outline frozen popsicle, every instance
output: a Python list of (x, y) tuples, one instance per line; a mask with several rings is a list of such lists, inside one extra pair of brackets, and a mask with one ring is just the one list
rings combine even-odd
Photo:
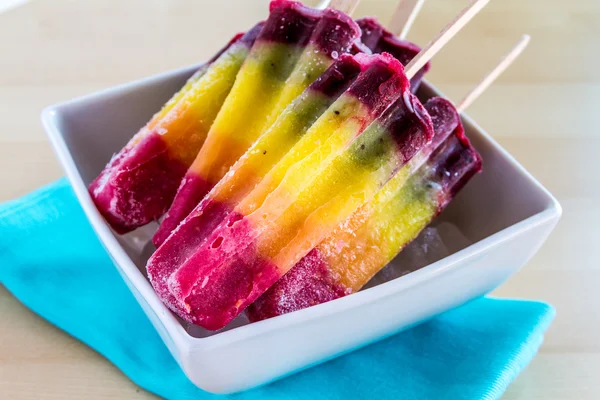
[(236, 213), (225, 228), (216, 230), (209, 241), (172, 276), (169, 283), (171, 291), (190, 308), (192, 321), (209, 329), (217, 329), (223, 326), (251, 303), (290, 269), (342, 221), (373, 196), (417, 151), (431, 139), (433, 132), (428, 116), (416, 98), (406, 91), (406, 95), (396, 102), (379, 120), (375, 122), (322, 170), (304, 190), (298, 190), (296, 182), (305, 171), (298, 169), (290, 172), (282, 182), (252, 214)]
[[(169, 211), (162, 222), (154, 240), (157, 245), (161, 244), (175, 227), (181, 222), (265, 130), (272, 125), (284, 109), (324, 72), (339, 55), (347, 52), (360, 35), (360, 28), (350, 17), (341, 12), (331, 9), (317, 11), (293, 2), (283, 1), (273, 1), (270, 7), (285, 7), (289, 11), (284, 21), (299, 32), (298, 25), (304, 29), (303, 37), (297, 31), (298, 41), (275, 44), (269, 37), (286, 38), (290, 35), (278, 29), (270, 31), (266, 27), (260, 35), (239, 74), (235, 84), (212, 126), (205, 143), (185, 176)], [(300, 18), (310, 17), (311, 29), (305, 29), (310, 25)]]
[(161, 216), (170, 204), (181, 179), (204, 141), (210, 125), (233, 84), (236, 75), (263, 25), (261, 22), (245, 34), (236, 35), (233, 40), (210, 61), (202, 67), (190, 78), (182, 89), (175, 94), (129, 142), (119, 153), (115, 155), (96, 179), (90, 184), (89, 191), (98, 209), (116, 232), (125, 233), (149, 222)]
[[(321, 143), (313, 142), (304, 147), (301, 140), (238, 205), (219, 227), (212, 232), (207, 241), (187, 257), (173, 257), (170, 261), (174, 265), (169, 276), (153, 276), (151, 265), (159, 259), (150, 259), (148, 271), (152, 282), (167, 282), (169, 292), (177, 303), (173, 308), (181, 317), (210, 329), (218, 329), (234, 317), (289, 269), (341, 222), (367, 201), (431, 138), (433, 131), (426, 112), (410, 92), (405, 78), (393, 105), (373, 124), (349, 144), (344, 130), (337, 130)], [(459, 30), (455, 25), (465, 23), (461, 16), (407, 66), (412, 77), (441, 46), (440, 42), (445, 42)], [(478, 0), (462, 13), (474, 14), (473, 9), (488, 1)], [(155, 256), (177, 236), (179, 227), (158, 251)], [(363, 101), (374, 94), (370, 89), (357, 96)], [(288, 155), (295, 161), (286, 165)], [(179, 244), (185, 246), (185, 235)], [(400, 64), (388, 55), (397, 65), (401, 72)]]
[[(303, 159), (306, 172), (299, 175), (305, 186), (321, 167), (322, 161), (332, 157), (362, 131), (408, 88), (408, 82), (401, 73), (401, 64), (389, 55), (370, 56), (361, 54), (354, 56), (344, 55), (318, 80), (283, 113), (278, 120), (235, 165), (226, 176), (179, 226), (154, 254), (147, 264), (148, 273), (155, 289), (166, 303), (174, 306), (173, 298), (166, 285), (168, 277), (198, 250), (214, 229), (237, 207), (243, 207), (240, 212), (250, 214), (259, 200), (265, 198), (284, 178), (288, 169)], [(299, 126), (299, 130), (289, 128)]]
[(435, 131), (434, 140), (424, 148), (369, 202), (364, 205), (353, 215), (341, 224), (322, 242), (246, 310), (250, 321), (261, 320), (329, 301), (357, 291), (362, 287), (428, 224), (481, 167), (481, 161), (477, 153), (469, 144), (465, 137), (458, 113), (463, 111), (486, 90), (489, 86), (518, 56), (526, 48), (530, 38), (526, 34), (510, 52), (461, 101), (457, 111), (448, 100), (437, 98), (429, 100), (425, 106), (431, 116)]
[(481, 160), (476, 150), (472, 148), (464, 134), (459, 115), (451, 103), (441, 98), (433, 98), (425, 106), (433, 122), (435, 133), (434, 140), (415, 157), (367, 203), (334, 230), (327, 238), (311, 251), (281, 279), (247, 309), (247, 314), (251, 321), (261, 320), (332, 300), (356, 292), (363, 286), (384, 266), (389, 262), (438, 215), (455, 195), (481, 167)]
[[(270, 135), (261, 135), (259, 142), (255, 142), (249, 153), (256, 152), (252, 157), (254, 161), (248, 160), (248, 154), (240, 159), (231, 169), (233, 174), (224, 176), (219, 183), (218, 193), (230, 192), (226, 196), (234, 198), (227, 201), (228, 204), (237, 203), (237, 199), (246, 194), (241, 192), (239, 186), (235, 189), (229, 188), (233, 180), (247, 190), (262, 178), (275, 161), (289, 150), (290, 141), (297, 140), (310, 124), (306, 125), (305, 129), (298, 130), (297, 126), (290, 126), (282, 122), (294, 118), (293, 106), (288, 112), (284, 113), (285, 119), (281, 121), (276, 120), (275, 125), (269, 129)], [(362, 28), (362, 38), (366, 40), (372, 48), (366, 51), (374, 50), (377, 54), (386, 50), (402, 63), (407, 64), (420, 51), (419, 47), (409, 42), (395, 39), (391, 33), (383, 28), (374, 18), (365, 18), (357, 21), (358, 25)], [(160, 246), (172, 231), (196, 206), (203, 191), (198, 190), (193, 178), (188, 182), (186, 177), (165, 219), (154, 236), (153, 241), (156, 246)], [(428, 62), (411, 80), (411, 87), (414, 92), (418, 87), (423, 76), (429, 69), (430, 64)], [(253, 172), (254, 180), (242, 171), (242, 164), (246, 165), (250, 163), (257, 163), (251, 169), (260, 168), (261, 172)], [(213, 201), (216, 194), (211, 192), (202, 199), (205, 204)], [(309, 87), (309, 95), (302, 100), (311, 101), (313, 90)], [(311, 109), (315, 116), (323, 110)], [(196, 224), (199, 224), (199, 214), (195, 213)], [(283, 141), (282, 145), (275, 145), (279, 141)], [(302, 104), (294, 107), (308, 107)], [(273, 131), (277, 132), (279, 136), (275, 137)], [(202, 214), (207, 217), (205, 210)], [(262, 155), (257, 153), (266, 152)], [(223, 194), (218, 196), (223, 198)]]

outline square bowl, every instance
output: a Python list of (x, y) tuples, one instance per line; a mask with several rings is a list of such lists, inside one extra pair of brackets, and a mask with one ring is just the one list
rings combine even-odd
[[(438, 230), (446, 249), (421, 265), (397, 274), (384, 274), (358, 293), (316, 306), (252, 324), (240, 317), (223, 330), (211, 332), (187, 324), (170, 312), (155, 293), (145, 274), (145, 263), (153, 249), (150, 240), (157, 224), (152, 224), (123, 236), (116, 235), (100, 215), (87, 191), (87, 186), (99, 173), (108, 161), (198, 67), (194, 66), (173, 71), (119, 86), (46, 108), (42, 113), (42, 121), (59, 159), (92, 226), (113, 260), (119, 272), (178, 363), (192, 382), (204, 390), (215, 393), (232, 393), (258, 386), (382, 339), (493, 290), (526, 263), (541, 246), (560, 218), (561, 208), (555, 198), (486, 133), (467, 117), (463, 118), (467, 135), (484, 159), (484, 172), (473, 178), (434, 223), (452, 226), (453, 230)], [(425, 82), (419, 94), (423, 100), (440, 93)], [(404, 252), (386, 268), (402, 267)]]

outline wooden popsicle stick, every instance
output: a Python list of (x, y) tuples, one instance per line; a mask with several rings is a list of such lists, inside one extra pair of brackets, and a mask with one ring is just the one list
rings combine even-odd
[(423, 5), (426, 0), (400, 0), (392, 17), (388, 26), (389, 30), (401, 39), (405, 39), (410, 29)]
[(436, 54), (478, 13), (488, 4), (490, 0), (473, 0), (469, 6), (467, 7), (450, 23), (405, 67), (406, 76), (410, 79)]
[(530, 35), (523, 35), (519, 42), (514, 47), (498, 64), (495, 68), (480, 81), (462, 100), (457, 107), (457, 112), (462, 113), (466, 109), (491, 85), (514, 61), (523, 51), (526, 48), (530, 41)]
[(331, 8), (341, 11), (349, 15), (352, 15), (358, 5), (360, 0), (331, 0), (329, 3), (328, 7)]

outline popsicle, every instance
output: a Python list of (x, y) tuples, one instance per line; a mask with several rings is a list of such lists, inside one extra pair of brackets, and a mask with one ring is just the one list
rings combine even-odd
[(245, 34), (236, 35), (214, 58), (198, 70), (176, 94), (151, 119), (108, 164), (100, 174), (89, 186), (89, 192), (98, 209), (115, 231), (125, 233), (156, 219), (164, 213), (172, 200), (179, 183), (203, 142), (209, 127), (216, 114), (233, 84), (236, 75), (263, 25), (261, 22)]
[[(247, 194), (247, 190), (257, 183), (272, 166), (274, 162), (289, 150), (288, 144), (302, 136), (300, 132), (305, 132), (309, 124), (299, 131), (298, 125), (286, 125), (287, 121), (293, 117), (294, 107), (313, 107), (309, 105), (295, 105), (283, 113), (285, 120), (277, 121), (267, 132), (276, 132), (280, 136), (275, 137), (272, 133), (261, 135), (248, 152), (231, 167), (232, 174), (224, 176), (219, 182), (219, 193), (230, 192), (226, 195), (233, 198), (225, 201), (229, 204), (235, 204), (241, 196)], [(213, 202), (215, 196), (223, 198), (223, 194), (218, 196), (214, 191), (207, 194), (201, 199), (197, 198), (202, 195), (203, 191), (198, 189), (197, 180), (187, 180), (192, 173), (188, 173), (165, 219), (153, 237), (154, 245), (159, 248), (173, 230), (197, 205), (200, 200), (205, 203), (204, 208), (207, 202)], [(374, 18), (364, 18), (356, 22), (362, 29), (362, 38), (367, 40), (374, 52), (379, 53), (385, 51), (391, 54), (403, 64), (410, 62), (420, 51), (419, 47), (409, 42), (395, 39), (392, 33), (386, 30)], [(428, 62), (411, 80), (411, 87), (414, 93), (424, 75), (429, 69), (430, 65)], [(241, 171), (244, 167), (254, 169), (260, 168), (260, 171), (252, 171), (253, 179)], [(309, 86), (309, 95), (303, 97), (304, 101), (312, 102), (312, 90)], [(314, 116), (323, 112), (322, 108), (310, 109)], [(243, 187), (231, 188), (232, 180), (237, 181), (238, 186), (243, 181)], [(200, 214), (196, 212), (195, 217), (196, 225), (200, 226)], [(248, 160), (248, 153), (257, 153), (252, 156), (253, 161)], [(280, 140), (284, 145), (273, 145)], [(256, 162), (254, 166), (249, 167), (248, 164)], [(205, 210), (202, 214), (207, 219)], [(261, 152), (267, 152), (263, 155), (257, 154)], [(210, 220), (215, 220), (213, 215)]]
[[(211, 233), (244, 200), (244, 212), (250, 214), (257, 199), (266, 197), (283, 179), (290, 166), (310, 156), (313, 164), (305, 163), (310, 171), (301, 176), (305, 186), (319, 169), (322, 160), (332, 156), (360, 133), (408, 88), (408, 81), (399, 73), (401, 66), (398, 61), (389, 55), (370, 56), (361, 54), (356, 56), (344, 55), (318, 80), (283, 113), (278, 120), (253, 146), (238, 162), (226, 176), (178, 227), (154, 254), (147, 264), (148, 274), (155, 289), (166, 303), (175, 307), (173, 297), (166, 286), (167, 278), (204, 243)], [(323, 142), (322, 146), (314, 145)]]
[(352, 216), (339, 226), (281, 279), (247, 309), (247, 315), (251, 321), (261, 320), (329, 301), (357, 291), (419, 234), (424, 227), (444, 208), (455, 195), (481, 167), (480, 157), (468, 143), (459, 116), (518, 56), (526, 48), (530, 37), (525, 35), (519, 42), (479, 84), (464, 97), (456, 110), (448, 100), (437, 98), (429, 100), (425, 106), (431, 116), (435, 130), (434, 140), (427, 146), (375, 196), (372, 201), (364, 205)]
[[(435, 218), (469, 179), (481, 169), (481, 161), (478, 154), (470, 145), (464, 134), (459, 115), (452, 104), (442, 98), (433, 98), (425, 106), (433, 122), (436, 137), (429, 148), (421, 150), (427, 161), (421, 167), (417, 167), (421, 160), (417, 156), (379, 191), (376, 196), (340, 225), (322, 242), (309, 253), (281, 279), (247, 309), (247, 315), (251, 321), (261, 320), (332, 300), (356, 292), (371, 279), (373, 275), (389, 262)], [(418, 171), (411, 175), (416, 166)]]
[[(148, 272), (153, 284), (157, 281), (167, 282), (170, 294), (178, 304), (173, 308), (181, 317), (210, 329), (217, 329), (223, 326), (280, 277), (342, 221), (373, 196), (425, 143), (433, 134), (427, 115), (418, 101), (410, 93), (404, 76), (404, 83), (393, 106), (364, 132), (348, 145), (346, 136), (336, 131), (317, 147), (314, 142), (307, 147), (302, 145), (302, 140), (296, 145), (301, 151), (290, 150), (291, 158), (298, 157), (294, 162), (286, 165), (286, 155), (236, 208), (197, 250), (193, 250), (190, 257), (174, 257), (170, 276), (153, 276), (151, 266), (154, 260), (150, 259)], [(406, 67), (413, 76), (435, 51), (459, 29), (451, 25)], [(464, 12), (474, 15), (473, 10), (487, 1), (479, 0)], [(166, 241), (157, 254), (177, 236), (180, 227)], [(464, 19), (459, 18), (454, 24), (465, 24)], [(363, 91), (365, 97), (372, 95), (372, 91)], [(185, 237), (180, 244), (185, 245)], [(400, 64), (396, 62), (401, 73)]]
[(273, 1), (270, 8), (285, 7), (296, 14), (289, 13), (285, 21), (291, 25), (299, 19), (298, 14), (303, 17), (309, 16), (318, 21), (308, 36), (296, 42), (276, 45), (265, 37), (288, 37), (289, 35), (277, 30), (270, 32), (264, 29), (239, 73), (234, 86), (218, 115), (205, 142), (183, 180), (171, 208), (163, 220), (154, 240), (157, 245), (161, 244), (175, 227), (181, 222), (265, 130), (270, 127), (284, 109), (324, 72), (339, 55), (347, 52), (360, 35), (360, 28), (349, 16), (332, 9), (317, 11), (294, 2), (284, 1)]
[[(326, 169), (310, 163), (310, 157), (304, 160), (299, 168), (293, 167), (277, 187), (266, 197), (261, 205), (248, 214), (246, 198), (225, 225), (211, 234), (211, 238), (169, 279), (169, 290), (190, 309), (189, 315), (192, 321), (208, 329), (220, 329), (280, 278), (330, 231), (372, 197), (383, 184), (424, 145), (432, 138), (433, 131), (429, 117), (419, 102), (409, 91), (409, 87), (405, 85), (400, 98), (346, 148), (326, 164)], [(308, 185), (302, 185), (302, 180), (311, 167), (320, 169)]]

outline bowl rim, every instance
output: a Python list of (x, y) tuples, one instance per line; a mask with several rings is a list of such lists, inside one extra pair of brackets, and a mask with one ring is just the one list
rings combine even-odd
[[(206, 337), (195, 337), (189, 334), (183, 326), (157, 296), (149, 282), (120, 245), (115, 236), (94, 205), (84, 182), (57, 122), (63, 111), (73, 106), (92, 101), (97, 102), (112, 96), (132, 91), (189, 72), (190, 75), (204, 63), (201, 63), (168, 71), (115, 86), (48, 106), (41, 111), (41, 119), (56, 155), (62, 166), (81, 206), (102, 244), (111, 255), (116, 266), (139, 292), (177, 346), (178, 350), (191, 351), (226, 345), (269, 333), (278, 329), (285, 328), (323, 318), (350, 308), (356, 308), (419, 285), (432, 278), (449, 272), (464, 259), (482, 254), (488, 249), (536, 227), (552, 222), (556, 223), (562, 214), (562, 208), (558, 200), (484, 130), (467, 115), (462, 113), (463, 122), (476, 133), (507, 161), (546, 197), (546, 204), (543, 210), (482, 239), (453, 254), (398, 279), (392, 280), (339, 299), (273, 318), (238, 327)], [(443, 93), (424, 80), (423, 85), (431, 90), (433, 94), (445, 97)]]

